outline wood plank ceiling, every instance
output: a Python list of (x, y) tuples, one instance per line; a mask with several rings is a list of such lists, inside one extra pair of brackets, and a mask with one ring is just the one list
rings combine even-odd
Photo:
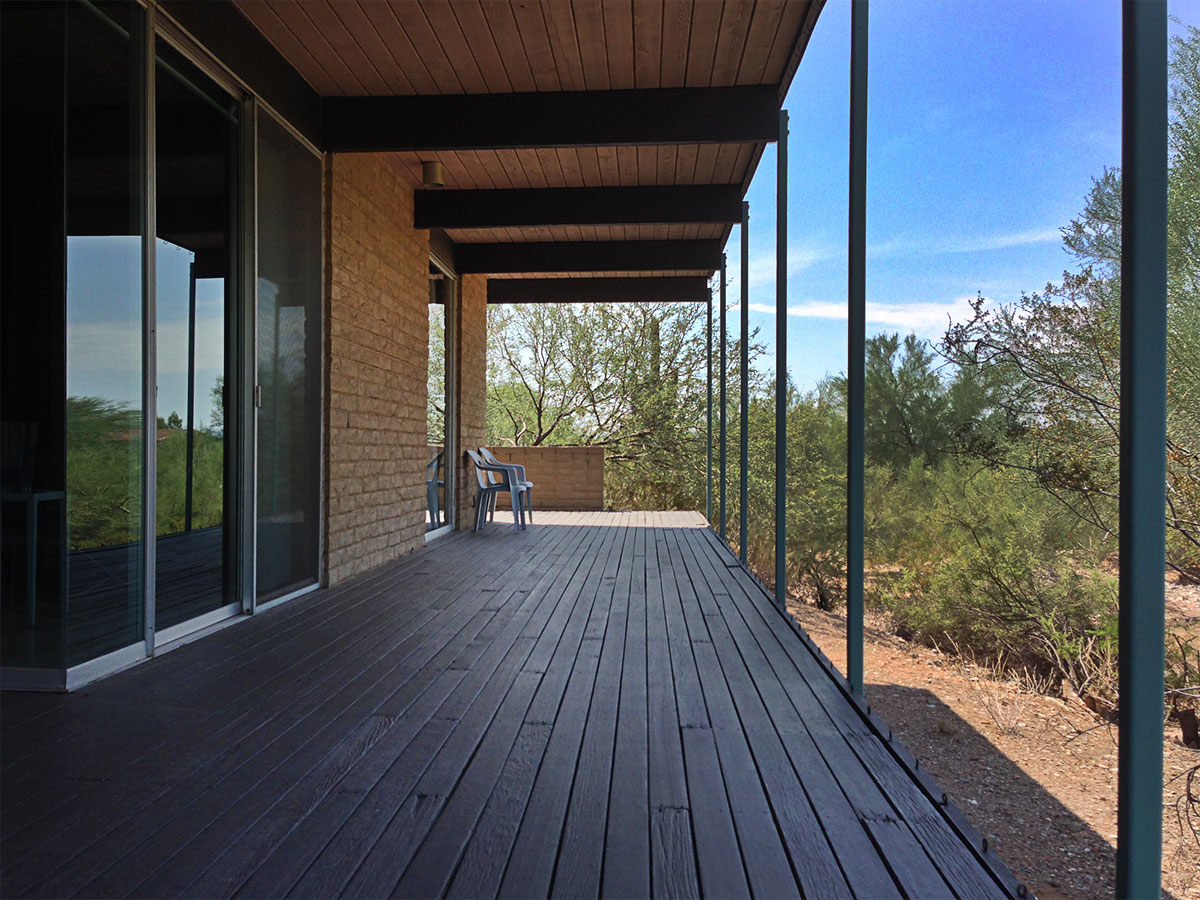
[[(595, 92), (773, 86), (781, 103), (824, 0), (302, 0), (234, 0), (237, 7), (322, 97), (394, 97)], [(434, 158), (444, 164), (445, 190), (491, 190), (706, 185), (748, 185), (765, 145), (762, 139), (724, 142), (643, 143), (608, 146), (532, 146), (483, 149), (398, 150), (392, 160), (416, 190), (422, 188), (421, 163)], [(536, 227), (446, 228), (453, 242), (726, 240), (732, 227), (727, 221), (680, 224), (560, 225)], [(625, 273), (643, 276), (675, 274), (676, 270), (662, 269)]]

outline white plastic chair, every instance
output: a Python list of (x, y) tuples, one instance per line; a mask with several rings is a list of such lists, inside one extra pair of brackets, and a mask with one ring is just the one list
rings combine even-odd
[[(475, 467), (478, 484), (478, 492), (476, 498), (475, 521), (473, 531), (478, 531), (484, 526), (488, 510), (495, 495), (502, 492), (509, 492), (514, 518), (514, 529), (518, 531), (525, 527), (522, 496), (525, 492), (524, 485), (516, 481), (514, 470), (510, 467), (490, 464), (484, 461), (476, 451), (469, 449), (465, 451)], [(492, 475), (500, 476), (493, 482)]]
[[(515, 476), (514, 480), (524, 487), (525, 504), (529, 521), (533, 522), (532, 491), (535, 482), (528, 480), (524, 465), (503, 462), (499, 460), (485, 447), (478, 447), (478, 453), (487, 463), (493, 466), (501, 466), (513, 470)], [(496, 498), (494, 493), (490, 499), (492, 513), (494, 514)]]

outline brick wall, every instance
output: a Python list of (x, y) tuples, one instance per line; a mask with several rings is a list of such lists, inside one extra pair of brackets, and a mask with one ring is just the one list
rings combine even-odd
[(458, 528), (468, 528), (472, 526), (474, 511), (472, 503), (478, 487), (473, 467), (468, 466), (464, 450), (482, 446), (486, 439), (486, 392), (487, 384), (486, 361), (487, 333), (486, 275), (466, 275), (460, 278), (460, 299), (458, 323), (457, 387), (458, 431), (458, 470), (456, 514)]
[(326, 158), (328, 401), (326, 536), (327, 580), (332, 584), (396, 558), (423, 544), (425, 508), (426, 398), (428, 323), (428, 232), (411, 228), (414, 195), (387, 154), (331, 154)]
[[(537, 509), (558, 510), (602, 510), (604, 506), (604, 447), (504, 447), (490, 448), (501, 461), (524, 465), (528, 479), (535, 483), (533, 498), (535, 517)], [(507, 508), (507, 495), (501, 495), (497, 509)]]

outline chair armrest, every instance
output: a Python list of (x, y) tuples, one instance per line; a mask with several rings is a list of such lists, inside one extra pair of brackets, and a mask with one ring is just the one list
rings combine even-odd
[(516, 481), (512, 467), (477, 463), (476, 465), (481, 471), (499, 473), (502, 477), (501, 483), (507, 489), (524, 490), (523, 484), (515, 484)]

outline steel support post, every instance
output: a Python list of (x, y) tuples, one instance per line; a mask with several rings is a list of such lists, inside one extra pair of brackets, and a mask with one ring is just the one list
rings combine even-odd
[(787, 237), (788, 111), (781, 110), (779, 116), (779, 131), (777, 147), (776, 251), (776, 406), (775, 457), (775, 599), (782, 609), (786, 609), (787, 599), (786, 532), (787, 500), (787, 399)]
[(1161, 896), (1162, 726), (1164, 680), (1164, 588), (1165, 542), (1168, 145), (1167, 74), (1167, 5), (1165, 0), (1124, 0), (1123, 7), (1122, 95), (1121, 366), (1119, 557), (1119, 735), (1117, 896), (1125, 898)]
[(727, 501), (727, 300), (726, 296), (727, 272), (727, 262), (725, 254), (722, 254), (720, 272), (719, 301), (719, 475), (719, 534), (722, 540), (726, 541)]
[(849, 180), (848, 287), (847, 474), (847, 676), (853, 690), (861, 694), (864, 690), (863, 661), (864, 564), (864, 489), (865, 467), (864, 445), (865, 319), (865, 259), (867, 146), (868, 0), (853, 0), (851, 11)]
[(713, 343), (712, 335), (713, 317), (711, 292), (706, 305), (706, 359), (707, 379), (706, 402), (706, 520), (711, 527), (713, 515)]
[(749, 338), (748, 309), (749, 302), (748, 281), (749, 257), (748, 225), (749, 219), (749, 202), (742, 202), (740, 285), (740, 432), (739, 436), (740, 454), (739, 555), (743, 565), (748, 562), (748, 472), (749, 380), (748, 376), (749, 364), (748, 342)]

